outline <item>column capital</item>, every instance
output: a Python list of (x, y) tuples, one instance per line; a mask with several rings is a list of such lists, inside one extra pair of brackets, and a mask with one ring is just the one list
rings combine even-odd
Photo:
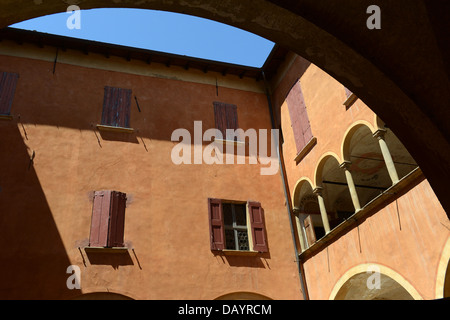
[(349, 170), (352, 163), (351, 161), (345, 160), (340, 164), (339, 165), (341, 169)]
[(315, 189), (314, 187), (313, 193), (316, 195), (321, 196), (322, 194), (323, 188), (319, 186), (318, 185)]
[(387, 130), (383, 129), (379, 129), (377, 130), (373, 133), (373, 137), (379, 139), (384, 139), (384, 136), (387, 132)]

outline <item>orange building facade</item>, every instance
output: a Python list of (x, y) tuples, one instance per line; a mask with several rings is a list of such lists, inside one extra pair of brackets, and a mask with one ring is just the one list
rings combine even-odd
[[(1, 236), (5, 245), (1, 261), (0, 296), (4, 299), (93, 299), (97, 298), (162, 299), (435, 299), (449, 296), (448, 264), (450, 253), (448, 218), (413, 158), (381, 119), (333, 78), (300, 57), (276, 47), (262, 70), (40, 34), (9, 29), (0, 44), (0, 70), (3, 74), (0, 129), (1, 166), (0, 187)], [(245, 133), (257, 132), (258, 148), (252, 154), (253, 140), (244, 136), (228, 137), (225, 129), (240, 129)], [(224, 136), (207, 137), (206, 129), (218, 129)], [(280, 142), (270, 133), (279, 128)], [(242, 158), (235, 154), (241, 148), (246, 152)], [(271, 167), (270, 174), (261, 174)]]

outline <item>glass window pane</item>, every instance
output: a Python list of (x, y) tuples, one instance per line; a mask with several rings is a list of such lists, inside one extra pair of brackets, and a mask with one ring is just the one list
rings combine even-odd
[(246, 212), (246, 208), (245, 204), (236, 204), (235, 206), (236, 224), (237, 225), (241, 226), (245, 226), (247, 225)]
[(225, 231), (226, 249), (232, 250), (236, 250), (235, 239), (234, 234), (234, 230), (232, 229), (226, 229)]
[(230, 203), (223, 203), (223, 207), (224, 223), (227, 226), (232, 226), (233, 224), (232, 212), (232, 208)]

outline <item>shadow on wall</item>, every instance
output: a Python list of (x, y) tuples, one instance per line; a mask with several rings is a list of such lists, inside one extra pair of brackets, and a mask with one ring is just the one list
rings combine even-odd
[(58, 231), (50, 208), (33, 166), (31, 158), (32, 152), (26, 145), (17, 126), (13, 126), (8, 122), (0, 122), (0, 177), (0, 240), (3, 245), (0, 261), (0, 299), (59, 299), (69, 292), (66, 282), (69, 275), (66, 273), (67, 267), (71, 265)]

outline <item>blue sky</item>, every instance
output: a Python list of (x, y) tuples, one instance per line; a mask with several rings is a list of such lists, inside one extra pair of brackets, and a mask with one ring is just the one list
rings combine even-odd
[(201, 18), (169, 12), (137, 9), (94, 9), (80, 11), (80, 29), (68, 29), (67, 20), (74, 16), (70, 13), (65, 12), (37, 18), (12, 25), (11, 27), (24, 29), (110, 43), (190, 56), (200, 58), (256, 67), (261, 67), (274, 45), (272, 42), (251, 33), (213, 21)]

